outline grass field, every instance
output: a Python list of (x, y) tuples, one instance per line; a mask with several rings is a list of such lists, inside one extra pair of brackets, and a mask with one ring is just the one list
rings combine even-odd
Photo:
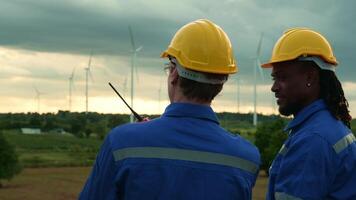
[[(90, 167), (64, 167), (60, 168), (25, 168), (22, 173), (9, 182), (4, 182), (4, 188), (0, 188), (0, 200), (20, 200), (24, 199), (29, 200), (72, 200), (77, 199), (79, 193), (90, 171)], [(267, 178), (262, 172), (258, 179), (253, 192), (253, 200), (260, 200), (265, 199), (265, 195), (267, 184)]]
[(20, 161), (24, 167), (44, 167), (67, 166), (91, 166), (99, 149), (99, 145), (103, 142), (94, 138), (79, 138), (68, 135), (51, 134), (29, 135), (11, 132), (4, 132), (4, 135), (8, 141), (16, 147), (16, 151), (19, 156)]

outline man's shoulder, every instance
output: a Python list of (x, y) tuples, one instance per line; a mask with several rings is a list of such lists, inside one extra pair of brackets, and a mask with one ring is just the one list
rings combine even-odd
[(260, 163), (260, 153), (257, 147), (249, 141), (239, 135), (235, 135), (227, 131), (225, 131), (227, 136), (229, 145), (224, 146), (227, 148), (228, 148), (238, 156), (247, 158), (247, 159), (255, 162), (256, 163)]
[[(304, 132), (308, 134), (314, 134), (318, 136), (319, 136), (319, 138), (324, 140), (331, 145), (335, 144), (336, 142), (351, 132), (341, 121), (337, 119), (327, 110), (322, 110), (309, 119), (307, 123), (307, 126)], [(314, 138), (317, 139), (318, 137)]]
[(302, 148), (306, 149), (311, 147), (316, 148), (312, 151), (325, 151), (338, 153), (335, 149), (335, 145), (346, 137), (350, 134), (352, 134), (350, 130), (339, 120), (332, 116), (328, 110), (322, 110), (315, 114), (301, 127), (293, 135), (292, 133), (291, 144), (296, 144)]

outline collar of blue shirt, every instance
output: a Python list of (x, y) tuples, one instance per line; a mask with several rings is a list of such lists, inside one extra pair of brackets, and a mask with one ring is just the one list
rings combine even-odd
[(285, 128), (284, 131), (288, 131), (299, 125), (309, 118), (314, 113), (327, 108), (326, 104), (325, 104), (324, 100), (320, 99), (318, 99), (306, 107), (301, 110), (294, 118)]
[(165, 110), (165, 111), (162, 116), (175, 117), (187, 117), (198, 118), (212, 121), (218, 124), (219, 124), (218, 118), (210, 106), (196, 104), (184, 103), (171, 103)]

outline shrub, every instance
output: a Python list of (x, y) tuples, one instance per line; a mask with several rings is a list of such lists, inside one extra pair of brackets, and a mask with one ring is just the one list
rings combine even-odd
[(274, 158), (277, 154), (283, 143), (287, 138), (287, 134), (283, 132), (283, 129), (286, 125), (286, 121), (282, 119), (278, 119), (274, 121), (262, 123), (257, 129), (255, 137), (255, 144), (258, 148), (261, 154), (261, 158), (262, 162), (261, 165), (261, 169), (266, 171), (267, 175), (268, 174), (268, 170)]
[[(22, 168), (18, 160), (18, 156), (15, 152), (14, 146), (10, 145), (3, 135), (1, 131), (0, 133), (0, 180), (5, 179), (9, 180), (12, 178), (21, 171)], [(1, 184), (0, 182), (0, 186), (1, 188)]]

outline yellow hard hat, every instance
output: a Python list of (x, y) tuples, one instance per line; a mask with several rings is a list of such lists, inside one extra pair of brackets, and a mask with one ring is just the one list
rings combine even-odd
[(167, 49), (161, 55), (162, 58), (170, 56), (175, 57), (182, 66), (189, 69), (201, 72), (220, 74), (232, 74), (237, 72), (237, 66), (234, 57), (231, 43), (226, 33), (219, 26), (208, 20), (204, 19), (201, 19), (187, 24), (177, 31)]
[(271, 67), (274, 63), (287, 61), (297, 59), (295, 58), (302, 57), (317, 56), (321, 58), (324, 62), (332, 64), (337, 66), (337, 61), (333, 53), (331, 46), (324, 36), (317, 32), (307, 28), (296, 28), (285, 31), (284, 33), (279, 39), (274, 46), (271, 58), (269, 62), (261, 65), (262, 67), (267, 68)]

